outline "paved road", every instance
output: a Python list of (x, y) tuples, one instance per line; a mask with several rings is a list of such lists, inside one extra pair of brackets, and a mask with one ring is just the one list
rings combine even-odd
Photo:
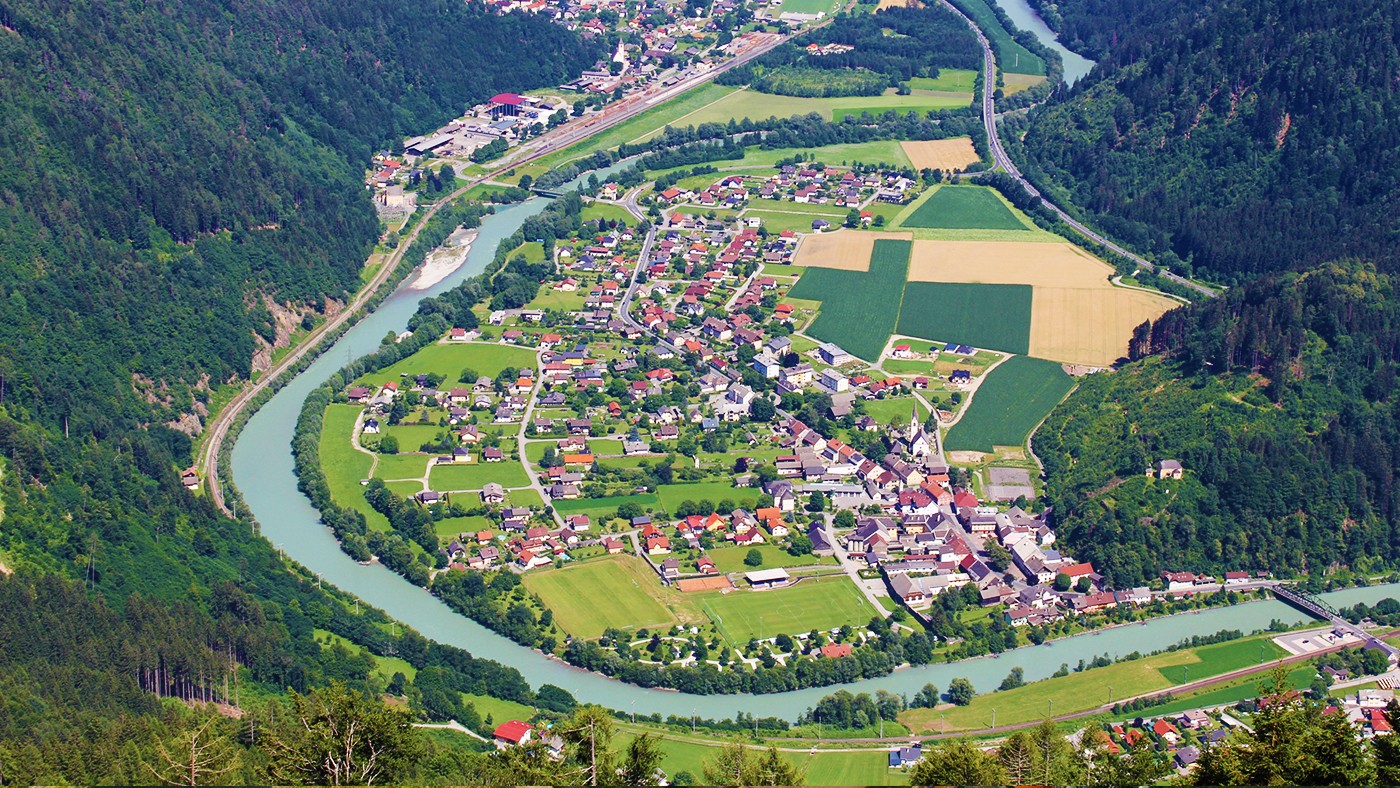
[(989, 147), (995, 163), (1018, 181), (1028, 193), (1041, 199), (1043, 205), (1054, 213), (1068, 225), (1087, 238), (1118, 254), (1131, 260), (1146, 270), (1157, 272), (1163, 277), (1208, 297), (1216, 297), (1217, 292), (1165, 270), (1159, 271), (1157, 266), (1138, 255), (1125, 249), (1077, 220), (1052, 202), (1027, 180), (1005, 150), (996, 131), (996, 114), (994, 106), (995, 76), (995, 58), (989, 41), (983, 32), (973, 21), (947, 0), (941, 0), (944, 6), (957, 15), (975, 32), (983, 49), (984, 61), (983, 105), (982, 112)]
[(461, 187), (430, 206), (408, 235), (383, 262), (373, 278), (355, 296), (342, 312), (311, 331), (293, 350), (263, 373), (258, 380), (245, 387), (219, 412), (208, 426), (206, 440), (197, 461), (212, 501), (225, 515), (234, 516), (224, 497), (218, 470), (220, 450), (232, 424), (248, 403), (360, 310), (394, 273), (403, 255), (416, 239), (429, 218), (475, 185), (494, 179), (517, 167), (604, 131), (658, 105), (660, 101), (696, 86), (761, 55), (789, 39), (790, 35), (771, 37), (710, 71), (654, 93), (650, 91), (638, 95), (614, 109), (582, 124), (569, 123), (542, 135), (526, 145), (506, 163)]
[[(532, 416), (543, 381), (543, 350), (536, 350), (536, 375), (521, 421), (517, 436), (517, 448), (521, 463), (530, 481), (530, 488), (535, 490), (548, 506), (552, 501), (534, 468), (533, 464), (526, 455), (527, 438), (525, 434), (532, 421)], [(564, 526), (564, 517), (550, 504), (550, 509), (553, 519), (558, 526)]]

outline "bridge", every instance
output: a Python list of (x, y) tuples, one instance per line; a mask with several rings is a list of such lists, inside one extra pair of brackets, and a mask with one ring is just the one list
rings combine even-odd
[(532, 187), (530, 191), (539, 196), (549, 198), (558, 198), (564, 196), (564, 192), (562, 191)]
[(1343, 618), (1335, 609), (1319, 598), (1295, 588), (1280, 585), (1273, 588), (1274, 595), (1282, 601), (1317, 618), (1325, 620), (1332, 624), (1338, 631), (1354, 635), (1359, 638), (1368, 646), (1377, 646), (1383, 649), (1392, 660), (1400, 658), (1400, 650), (1378, 639), (1358, 626)]

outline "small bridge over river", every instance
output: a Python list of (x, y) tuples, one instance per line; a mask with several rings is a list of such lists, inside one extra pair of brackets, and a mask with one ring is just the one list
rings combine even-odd
[(1352, 634), (1359, 638), (1368, 646), (1376, 646), (1385, 650), (1388, 657), (1393, 659), (1400, 658), (1400, 649), (1381, 641), (1361, 628), (1342, 617), (1335, 609), (1319, 598), (1295, 588), (1279, 585), (1272, 589), (1278, 599), (1315, 617), (1330, 622), (1338, 631)]

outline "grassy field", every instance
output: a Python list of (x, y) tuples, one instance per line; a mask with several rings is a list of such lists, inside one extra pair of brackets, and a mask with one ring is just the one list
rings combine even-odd
[[(867, 786), (906, 785), (908, 781), (904, 772), (887, 768), (887, 751), (878, 747), (858, 752), (831, 752), (819, 750), (812, 752), (782, 752), (783, 757), (804, 770), (805, 784), (811, 786), (836, 786), (859, 785)], [(661, 765), (671, 778), (683, 770), (689, 772), (697, 778), (701, 777), (704, 763), (715, 758), (724, 740), (714, 739), (706, 741), (683, 739), (670, 734), (663, 734), (659, 745), (665, 756)], [(630, 726), (624, 726), (615, 740), (619, 747), (626, 747), (637, 735)], [(794, 745), (777, 740), (778, 747), (790, 747)]]
[(1042, 75), (1046, 74), (1044, 61), (1014, 40), (1009, 32), (1002, 26), (986, 0), (958, 0), (954, 3), (970, 16), (991, 42), (995, 51), (997, 65), (1002, 71), (1012, 73)]
[(983, 347), (1023, 355), (1029, 349), (1033, 288), (1027, 285), (1000, 285), (911, 282), (905, 286), (905, 302), (910, 307), (900, 312), (897, 330), (899, 334)]
[(527, 348), (483, 343), (434, 343), (383, 370), (361, 376), (355, 383), (363, 385), (381, 385), (386, 382), (399, 380), (400, 376), (433, 373), (443, 375), (445, 388), (455, 385), (462, 371), (468, 367), (481, 375), (493, 377), (507, 367), (534, 367), (535, 360), (533, 351)]
[(333, 501), (339, 505), (349, 507), (364, 514), (369, 528), (382, 531), (389, 531), (388, 519), (373, 509), (364, 498), (360, 480), (369, 477), (373, 457), (354, 449), (350, 439), (355, 421), (361, 409), (359, 405), (343, 404), (330, 404), (325, 411), (319, 445), (319, 455), (323, 472)]
[(439, 537), (454, 537), (459, 534), (473, 534), (482, 530), (489, 530), (496, 531), (494, 523), (484, 516), (470, 516), (447, 518), (434, 523), (434, 529)]
[(858, 272), (827, 269), (810, 269), (789, 292), (793, 298), (823, 301), (820, 314), (807, 329), (808, 334), (819, 339), (836, 343), (849, 352), (869, 361), (879, 356), (899, 317), (912, 243), (905, 241), (882, 239), (875, 242), (868, 272)]
[(674, 511), (681, 502), (688, 500), (697, 502), (708, 501), (716, 503), (726, 499), (733, 501), (736, 506), (752, 509), (761, 490), (757, 488), (736, 488), (727, 481), (664, 485), (658, 488), (656, 495), (661, 505), (669, 512)]
[(928, 417), (928, 409), (912, 397), (898, 397), (879, 400), (868, 400), (865, 405), (865, 412), (879, 423), (883, 425), (896, 423), (902, 426), (907, 424), (912, 412), (916, 406), (921, 421)]
[(878, 613), (848, 578), (841, 577), (827, 580), (805, 580), (792, 587), (768, 591), (742, 591), (694, 595), (706, 612), (732, 645), (741, 645), (753, 638), (774, 636), (780, 633), (795, 634), (840, 627), (844, 625), (864, 625)]
[(575, 636), (590, 639), (600, 637), (607, 628), (631, 629), (669, 627), (679, 620), (660, 600), (662, 588), (656, 575), (640, 557), (620, 555), (601, 558), (561, 569), (531, 572), (524, 576), (523, 581), (527, 590), (540, 596), (565, 631)]
[(824, 12), (829, 14), (833, 12), (835, 4), (832, 0), (782, 0), (780, 12), (790, 13), (815, 14)]
[(609, 203), (591, 202), (584, 207), (581, 216), (581, 221), (588, 221), (596, 219), (607, 221), (618, 221), (629, 225), (635, 221), (631, 214), (621, 206)]
[(735, 92), (698, 110), (684, 118), (681, 123), (685, 125), (714, 122), (719, 123), (742, 119), (765, 120), (771, 117), (783, 118), (816, 112), (829, 121), (866, 112), (877, 115), (890, 110), (901, 112), (913, 111), (922, 113), (938, 109), (965, 107), (971, 103), (971, 95), (955, 97), (924, 95), (897, 95), (809, 98), (773, 95), (745, 89)]
[(974, 70), (945, 68), (939, 70), (938, 78), (918, 77), (911, 78), (908, 82), (911, 89), (918, 90), (964, 92), (971, 93), (974, 89), (978, 72)]
[(750, 567), (743, 563), (749, 549), (758, 549), (763, 557), (763, 563), (756, 569), (803, 566), (812, 566), (821, 564), (836, 565), (836, 560), (833, 556), (821, 557), (813, 555), (793, 556), (778, 546), (770, 544), (765, 544), (752, 548), (738, 546), (720, 547), (709, 550), (705, 553), (715, 562), (716, 568), (725, 573), (753, 571), (756, 567)]
[[(758, 217), (766, 229), (771, 233), (780, 233), (786, 231), (805, 233), (813, 232), (813, 221), (819, 219), (827, 220), (833, 228), (841, 226), (845, 215), (840, 216), (803, 210), (799, 211), (789, 210), (781, 211), (746, 209), (743, 214), (744, 217)], [(797, 204), (790, 204), (792, 208), (801, 209), (807, 207)]]
[(622, 143), (642, 140), (668, 125), (683, 126), (695, 124), (687, 116), (699, 109), (735, 91), (731, 88), (707, 83), (669, 101), (665, 102), (607, 130), (543, 157), (517, 169), (517, 175), (530, 174), (534, 177), (596, 151), (614, 148)]
[(496, 725), (511, 720), (529, 721), (534, 715), (535, 709), (526, 705), (512, 701), (481, 695), (462, 693), (464, 700), (472, 704), (484, 720), (489, 714)]
[(800, 154), (805, 158), (831, 165), (839, 165), (845, 163), (860, 162), (873, 165), (882, 163), (907, 167), (910, 163), (899, 142), (886, 140), (856, 143), (846, 143), (810, 148), (783, 148), (767, 149), (747, 148), (743, 160), (718, 162), (714, 163), (720, 170), (772, 166), (779, 160)]
[(1026, 226), (1008, 209), (999, 196), (987, 188), (974, 186), (942, 186), (934, 191), (901, 222), (901, 226), (915, 228), (1027, 230)]
[(991, 452), (995, 446), (1019, 446), (1024, 444), (1031, 431), (1074, 386), (1074, 381), (1062, 369), (1058, 363), (1026, 357), (1013, 357), (991, 371), (978, 388), (966, 412), (947, 434), (947, 449)]
[[(1035, 721), (1045, 718), (1053, 706), (1054, 713), (1061, 714), (1088, 709), (1110, 702), (1109, 687), (1114, 688), (1113, 699), (1162, 690), (1181, 682), (1184, 667), (1192, 681), (1260, 663), (1260, 644), (1264, 644), (1265, 661), (1275, 659), (1284, 653), (1264, 635), (1217, 645), (1174, 651), (1031, 683), (1017, 689), (977, 695), (970, 706), (934, 710), (924, 709), (906, 711), (900, 715), (900, 721), (915, 732), (940, 730), (942, 716), (946, 714), (948, 731), (986, 728), (990, 723), (991, 709), (995, 708), (997, 725)], [(1009, 668), (1015, 665), (1016, 654), (1012, 652), (1002, 658)], [(1155, 716), (1161, 712), (1155, 707), (1146, 713)], [(1195, 700), (1185, 708), (1205, 705)]]
[(438, 491), (459, 490), (478, 490), (487, 483), (494, 482), (506, 487), (525, 487), (530, 482), (522, 465), (516, 461), (506, 460), (498, 463), (482, 463), (441, 465), (432, 467), (429, 479), (431, 488)]
[(627, 503), (636, 503), (644, 509), (658, 507), (659, 502), (655, 494), (645, 493), (635, 495), (590, 499), (560, 500), (552, 504), (561, 515), (585, 514), (595, 519), (612, 516), (620, 505)]
[(383, 479), (417, 479), (425, 475), (427, 468), (428, 456), (420, 454), (400, 454), (396, 455), (380, 455), (375, 470), (374, 476)]

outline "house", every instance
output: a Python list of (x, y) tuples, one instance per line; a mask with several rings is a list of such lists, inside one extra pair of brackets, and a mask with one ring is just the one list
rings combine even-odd
[(703, 556), (697, 560), (697, 569), (700, 574), (707, 575), (715, 575), (719, 573), (714, 561), (707, 556)]
[(589, 515), (579, 514), (574, 515), (569, 515), (566, 519), (566, 523), (567, 527), (576, 532), (583, 532), (591, 529), (591, 521)]
[(1186, 746), (1178, 750), (1174, 757), (1174, 762), (1179, 769), (1187, 769), (1198, 761), (1200, 754), (1200, 750), (1194, 746)]
[(443, 499), (443, 495), (435, 491), (424, 491), (415, 495), (415, 498), (421, 505), (428, 506), (441, 502)]
[(612, 538), (603, 538), (602, 544), (608, 554), (618, 554), (623, 552), (624, 546), (620, 540)]
[(533, 730), (528, 723), (517, 720), (511, 720), (498, 725), (494, 732), (494, 742), (498, 749), (525, 744), (532, 738)]
[[(1181, 479), (1184, 474), (1184, 469), (1180, 462), (1176, 460), (1163, 460), (1156, 463), (1155, 468), (1155, 477), (1159, 479)], [(1153, 472), (1149, 471), (1148, 476), (1154, 476)]]
[(915, 743), (909, 746), (892, 749), (889, 753), (888, 762), (890, 768), (900, 768), (918, 762), (922, 757), (921, 743)]
[(679, 578), (680, 573), (679, 562), (677, 558), (672, 557), (664, 560), (661, 565), (663, 579), (672, 580)]
[(833, 343), (826, 342), (819, 345), (817, 350), (819, 358), (825, 363), (832, 366), (838, 366), (855, 361), (854, 356)]
[(182, 485), (187, 489), (193, 490), (199, 487), (200, 483), (200, 478), (197, 472), (192, 468), (183, 471), (181, 478)]
[(646, 547), (648, 554), (654, 555), (671, 553), (669, 537), (658, 534), (647, 538), (646, 543)]
[(484, 485), (480, 495), (484, 504), (498, 504), (503, 502), (505, 495), (503, 486), (497, 483), (489, 482)]
[(820, 653), (823, 657), (830, 658), (840, 658), (850, 656), (853, 650), (852, 644), (846, 643), (829, 643), (821, 647)]

